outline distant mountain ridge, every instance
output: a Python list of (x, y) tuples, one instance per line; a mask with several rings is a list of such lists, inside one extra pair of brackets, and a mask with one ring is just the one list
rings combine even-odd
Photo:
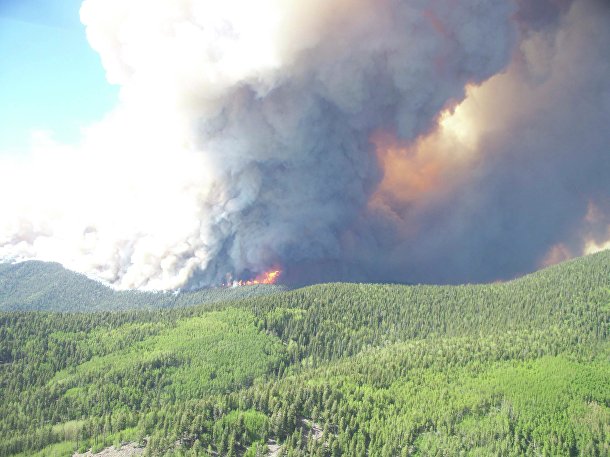
[(37, 261), (26, 261), (17, 263), (0, 263), (0, 311), (48, 311), (71, 312), (112, 311), (132, 309), (151, 309), (179, 307), (212, 302), (227, 301), (279, 292), (285, 290), (281, 285), (261, 285), (219, 288), (208, 288), (195, 291), (187, 291), (178, 293), (168, 292), (117, 291), (82, 274), (68, 270), (58, 263)]

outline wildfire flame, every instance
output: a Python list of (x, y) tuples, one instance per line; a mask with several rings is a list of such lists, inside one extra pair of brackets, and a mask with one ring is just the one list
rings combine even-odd
[(238, 286), (246, 286), (264, 284), (275, 284), (279, 278), (282, 273), (282, 270), (271, 270), (260, 274), (253, 279), (249, 280), (245, 280), (235, 281), (231, 284), (235, 287)]

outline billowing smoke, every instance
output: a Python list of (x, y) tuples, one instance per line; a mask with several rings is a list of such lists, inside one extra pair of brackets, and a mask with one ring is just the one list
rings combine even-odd
[[(369, 264), (362, 275), (368, 279), (401, 281), (406, 276), (413, 282), (443, 282), (488, 281), (511, 278), (571, 257), (609, 247), (610, 233), (610, 84), (610, 3), (591, 1), (561, 2), (524, 2), (518, 14), (520, 37), (508, 69), (476, 87), (470, 87), (466, 99), (452, 112), (441, 116), (438, 129), (415, 144), (404, 149), (405, 154), (391, 164), (395, 167), (405, 163), (422, 172), (439, 162), (426, 177), (436, 184), (413, 198), (404, 198), (404, 192), (412, 187), (412, 180), (382, 183), (377, 199), (361, 222), (357, 235), (368, 239), (368, 251), (360, 251), (351, 262), (361, 265), (366, 257), (375, 258), (374, 267)], [(384, 259), (373, 255), (375, 251), (389, 253)]]
[(100, 55), (110, 83), (121, 85), (120, 106), (86, 131), (79, 147), (64, 147), (42, 132), (35, 139), (30, 157), (2, 161), (0, 191), (0, 257), (51, 259), (119, 286), (162, 289), (223, 283), (226, 277), (245, 279), (281, 265), (292, 283), (336, 279), (414, 282), (448, 282), (496, 279), (532, 270), (554, 250), (569, 256), (606, 241), (610, 134), (604, 124), (610, 117), (610, 84), (607, 80), (610, 49), (610, 18), (607, 5), (595, 1), (417, 0), (228, 0), (220, 3), (210, 0), (85, 0), (80, 13), (91, 45)]

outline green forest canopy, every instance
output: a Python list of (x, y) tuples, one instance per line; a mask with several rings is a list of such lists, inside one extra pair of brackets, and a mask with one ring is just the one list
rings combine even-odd
[(269, 442), (279, 445), (279, 455), (363, 456), (452, 455), (571, 455), (606, 456), (610, 454), (610, 251), (558, 265), (508, 283), (473, 286), (421, 286), (330, 284), (229, 301), (182, 308), (90, 313), (0, 312), (0, 455), (70, 455), (75, 450), (98, 449), (128, 441), (145, 442), (148, 455), (266, 455)]

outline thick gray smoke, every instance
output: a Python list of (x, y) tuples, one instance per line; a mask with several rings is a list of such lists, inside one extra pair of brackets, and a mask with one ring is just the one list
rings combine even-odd
[[(64, 152), (75, 183), (50, 202), (38, 203), (38, 193), (11, 214), (1, 236), (2, 252), (7, 256), (55, 258), (123, 287), (172, 288), (191, 281), (214, 285), (229, 274), (237, 277), (257, 273), (276, 264), (287, 265), (298, 261), (342, 258), (339, 236), (358, 214), (381, 177), (369, 136), (380, 127), (396, 129), (403, 138), (413, 138), (429, 127), (436, 114), (449, 100), (462, 97), (465, 82), (484, 80), (505, 66), (513, 40), (512, 5), (502, 0), (453, 2), (346, 0), (301, 2), (280, 0), (215, 2), (202, 0), (157, 2), (86, 0), (81, 12), (91, 44), (100, 54), (110, 81), (122, 85), (122, 105), (88, 134), (81, 151)], [(72, 191), (80, 194), (83, 201), (73, 202)], [(85, 211), (76, 217), (70, 211)], [(28, 175), (27, 164), (20, 176)]]
[[(607, 7), (596, 2), (476, 0), (337, 0), (183, 1), (85, 0), (81, 12), (91, 46), (99, 52), (110, 82), (121, 85), (121, 102), (114, 112), (88, 130), (79, 148), (68, 148), (42, 136), (27, 160), (2, 164), (0, 257), (53, 259), (119, 286), (163, 289), (221, 283), (226, 277), (247, 278), (278, 265), (285, 270), (285, 280), (295, 283), (337, 279), (413, 282), (484, 280), (508, 276), (533, 269), (554, 245), (578, 254), (586, 242), (605, 243), (608, 159), (609, 136), (602, 124), (610, 115), (608, 65), (610, 29)], [(384, 152), (378, 137), (390, 137), (405, 147), (404, 152)], [(435, 186), (428, 185), (430, 169), (435, 172)]]
[[(468, 135), (476, 137), (474, 152), (458, 141), (442, 145), (456, 156), (469, 156), (466, 167), (445, 169), (444, 180), (458, 182), (445, 188), (441, 198), (424, 196), (417, 206), (392, 200), (393, 214), (401, 216), (399, 223), (376, 211), (376, 217), (366, 213), (359, 229), (359, 236), (371, 238), (370, 234), (385, 233), (368, 242), (369, 250), (352, 258), (352, 265), (362, 265), (373, 252), (387, 252), (388, 256), (367, 266), (362, 275), (369, 280), (432, 282), (488, 281), (511, 278), (570, 257), (610, 247), (610, 107), (610, 6), (607, 2), (582, 1), (578, 2), (531, 2), (519, 11), (521, 38), (508, 70), (472, 90), (458, 114), (470, 123)], [(402, 227), (411, 225), (417, 220), (418, 231), (405, 235)]]

